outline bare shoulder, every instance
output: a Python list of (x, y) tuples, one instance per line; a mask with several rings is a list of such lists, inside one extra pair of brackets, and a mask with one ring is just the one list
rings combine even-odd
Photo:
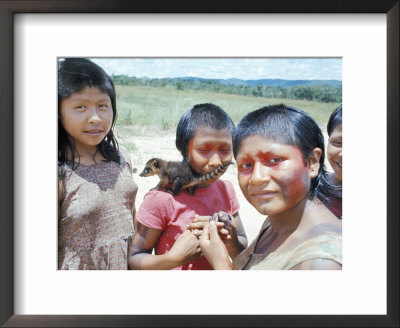
[(341, 235), (342, 233), (342, 222), (330, 211), (326, 207), (323, 203), (317, 205), (313, 204), (315, 210), (312, 218), (308, 221), (307, 228), (307, 238), (326, 234), (335, 233)]
[(312, 260), (307, 260), (302, 262), (290, 269), (292, 270), (340, 270), (342, 269), (342, 265), (332, 260), (326, 259), (310, 259)]

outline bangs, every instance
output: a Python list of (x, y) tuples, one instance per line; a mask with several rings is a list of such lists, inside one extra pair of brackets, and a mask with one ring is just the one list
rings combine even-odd
[(240, 122), (237, 126), (233, 135), (234, 155), (236, 156), (241, 141), (246, 138), (253, 135), (258, 135), (262, 136), (266, 139), (277, 143), (299, 147), (298, 135), (293, 121), (293, 117), (288, 115), (287, 109), (281, 111), (279, 106), (275, 106), (275, 110), (268, 111), (263, 108), (247, 114)]

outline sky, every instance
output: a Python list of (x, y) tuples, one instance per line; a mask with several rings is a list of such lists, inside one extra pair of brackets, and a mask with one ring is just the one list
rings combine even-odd
[(324, 80), (342, 80), (342, 62), (341, 58), (89, 58), (99, 65), (110, 75), (121, 75), (134, 76), (138, 78), (145, 77), (151, 78), (180, 77), (196, 77), (214, 79), (224, 79), (235, 78), (247, 80), (254, 79), (274, 79), (297, 80), (309, 80), (313, 79)]

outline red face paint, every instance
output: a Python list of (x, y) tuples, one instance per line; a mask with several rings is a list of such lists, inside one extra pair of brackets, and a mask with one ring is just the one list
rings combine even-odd
[(242, 191), (247, 200), (261, 213), (267, 215), (273, 215), (280, 214), (292, 208), (305, 198), (308, 192), (310, 185), (310, 179), (307, 166), (305, 165), (303, 155), (298, 147), (272, 142), (259, 135), (246, 138), (241, 143), (236, 160), (238, 165), (238, 180)]
[(224, 162), (231, 161), (233, 157), (232, 150), (232, 136), (228, 129), (217, 130), (207, 127), (202, 127), (197, 130), (193, 138), (189, 141), (188, 148), (188, 162), (194, 171), (200, 174), (208, 173), (213, 171)]

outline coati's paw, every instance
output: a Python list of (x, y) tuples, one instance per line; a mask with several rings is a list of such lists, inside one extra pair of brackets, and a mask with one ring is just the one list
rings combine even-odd
[(220, 212), (212, 213), (214, 214), (210, 217), (209, 221), (223, 222), (224, 224), (224, 229), (227, 229), (225, 230), (230, 231), (231, 222), (232, 222), (230, 217), (228, 213), (221, 211)]

